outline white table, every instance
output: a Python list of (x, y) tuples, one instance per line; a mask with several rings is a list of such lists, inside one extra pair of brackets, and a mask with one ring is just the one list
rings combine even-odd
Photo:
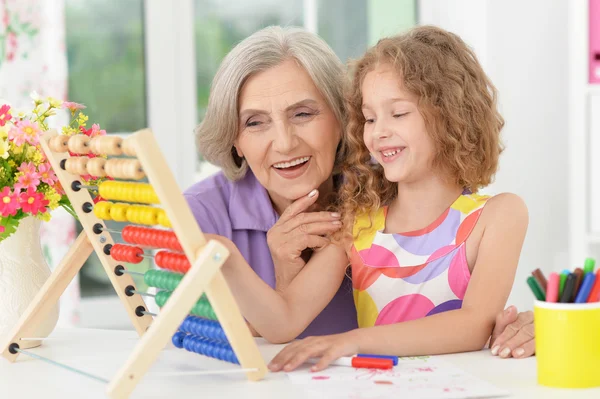
[[(182, 376), (159, 376), (155, 373), (204, 369), (227, 369), (228, 364), (167, 346), (134, 393), (133, 398), (186, 398), (191, 397), (214, 398), (254, 398), (258, 399), (303, 398), (311, 397), (300, 385), (292, 384), (284, 373), (269, 373), (264, 381), (248, 383), (243, 374), (225, 374), (205, 376), (192, 375)], [(84, 329), (57, 329), (42, 346), (31, 350), (37, 354), (105, 378), (110, 379), (129, 355), (137, 340), (135, 332), (127, 331)], [(0, 398), (104, 398), (106, 385), (41, 361), (21, 355), (16, 363), (11, 363), (0, 357)], [(442, 356), (441, 358), (476, 376), (510, 392), (512, 398), (600, 398), (600, 388), (580, 390), (565, 390), (544, 388), (537, 385), (535, 358), (519, 360), (498, 358), (491, 355), (486, 351)], [(258, 343), (265, 360), (270, 360), (283, 345), (271, 345), (259, 338)]]

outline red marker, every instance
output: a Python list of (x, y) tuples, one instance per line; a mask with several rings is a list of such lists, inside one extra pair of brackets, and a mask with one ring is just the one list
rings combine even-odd
[(560, 279), (557, 273), (551, 273), (547, 282), (547, 287), (546, 302), (558, 302), (559, 293)]
[[(387, 369), (391, 369), (393, 366), (393, 360), (391, 359), (372, 358), (364, 357), (343, 357), (338, 359), (331, 362), (330, 365), (347, 366), (357, 368)], [(312, 364), (316, 364), (321, 359), (308, 359), (307, 362)]]

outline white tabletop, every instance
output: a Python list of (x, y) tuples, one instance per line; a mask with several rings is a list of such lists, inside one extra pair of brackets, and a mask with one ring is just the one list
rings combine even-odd
[[(275, 398), (304, 398), (315, 397), (313, 392), (306, 391), (301, 385), (292, 384), (285, 373), (269, 373), (263, 381), (249, 383), (242, 374), (227, 374), (204, 376), (193, 375), (181, 376), (160, 376), (156, 373), (205, 369), (224, 369), (238, 367), (167, 346), (134, 393), (133, 398), (157, 398), (161, 397), (248, 398), (264, 399)], [(135, 332), (127, 331), (81, 329), (57, 329), (42, 346), (30, 351), (107, 379), (111, 378), (129, 355), (137, 340)], [(0, 397), (5, 398), (105, 398), (105, 384), (48, 364), (42, 361), (21, 355), (16, 363), (11, 363), (0, 357)], [(600, 389), (565, 390), (544, 388), (537, 385), (535, 358), (519, 360), (498, 358), (490, 355), (488, 350), (478, 352), (441, 356), (440, 358), (473, 375), (509, 392), (511, 398), (600, 398)], [(257, 339), (263, 357), (268, 361), (281, 349), (282, 345), (270, 345), (261, 339)]]

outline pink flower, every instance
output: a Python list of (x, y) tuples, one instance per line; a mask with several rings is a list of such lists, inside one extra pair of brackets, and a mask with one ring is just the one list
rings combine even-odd
[(68, 109), (73, 113), (74, 113), (78, 110), (84, 109), (87, 107), (82, 104), (77, 103), (65, 101), (65, 102), (62, 103), (62, 108), (64, 108)]
[(92, 127), (90, 137), (102, 136), (106, 135), (106, 131), (105, 130), (101, 130), (99, 125), (97, 124), (93, 124)]
[(85, 129), (85, 127), (84, 126), (80, 126), (80, 131), (90, 137), (102, 136), (106, 135), (106, 131), (105, 130), (101, 130), (99, 125), (97, 124), (93, 124), (91, 129)]
[(18, 182), (14, 185), (15, 191), (20, 192), (20, 190), (24, 188), (28, 189), (31, 188), (35, 190), (40, 183), (40, 175), (36, 172), (31, 173), (26, 173), (18, 177)]
[(33, 188), (29, 187), (26, 192), (20, 194), (20, 202), (22, 211), (26, 213), (32, 213), (34, 216), (38, 213), (43, 213), (47, 211), (46, 207), (50, 202), (44, 198), (44, 194), (36, 192)]
[(16, 215), (17, 211), (19, 208), (19, 199), (18, 195), (14, 192), (11, 194), (9, 187), (5, 187), (0, 193), (0, 213), (3, 217), (12, 216)]
[(5, 227), (0, 225), (0, 233), (4, 233), (5, 229)]
[(47, 162), (40, 165), (39, 165), (38, 169), (41, 180), (45, 183), (51, 186), (58, 180), (57, 177), (51, 168), (51, 164)]
[(9, 23), (9, 12), (5, 12), (7, 11), (5, 10), (4, 16), (2, 20), (4, 27), (8, 27)]
[(16, 54), (18, 46), (17, 39), (17, 35), (13, 32), (9, 32), (6, 39), (7, 47), (6, 53), (6, 57), (7, 61), (12, 61), (14, 58)]
[(30, 163), (24, 162), (17, 168), (17, 170), (26, 174), (30, 173), (34, 173), (36, 172), (36, 168), (33, 162), (28, 162)]
[(8, 139), (13, 141), (15, 145), (20, 146), (27, 142), (32, 145), (37, 145), (39, 142), (39, 138), (41, 131), (37, 123), (38, 122), (32, 122), (28, 120), (23, 120), (10, 130), (8, 134)]
[(10, 106), (5, 104), (0, 107), (0, 126), (4, 126), (12, 117), (10, 113)]

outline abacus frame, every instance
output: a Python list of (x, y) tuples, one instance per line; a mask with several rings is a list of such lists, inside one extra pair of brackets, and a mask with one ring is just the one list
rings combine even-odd
[[(110, 398), (121, 398), (128, 397), (183, 321), (202, 293), (206, 294), (233, 350), (242, 368), (253, 370), (245, 372), (250, 381), (262, 380), (267, 371), (266, 366), (250, 331), (220, 270), (229, 255), (227, 248), (216, 240), (207, 241), (196, 222), (150, 129), (143, 129), (126, 138), (128, 147), (132, 148), (170, 221), (183, 250), (192, 266), (173, 293), (154, 321), (145, 311), (146, 307), (141, 296), (130, 291), (136, 285), (130, 275), (119, 272), (121, 265), (105, 252), (106, 247), (114, 242), (103, 221), (89, 211), (92, 198), (88, 190), (76, 189), (73, 183), (81, 180), (81, 176), (69, 173), (61, 167), (61, 163), (70, 157), (68, 152), (57, 153), (50, 148), (49, 141), (59, 134), (54, 130), (47, 132), (40, 140), (41, 145), (81, 222), (83, 230), (69, 251), (48, 279), (8, 336), (5, 343), (0, 343), (0, 354), (11, 362), (15, 361), (19, 352), (15, 350), (21, 339), (31, 335), (56, 303), (93, 251), (97, 254), (111, 282), (123, 304), (137, 332), (141, 338), (125, 363), (108, 384), (107, 393)], [(97, 235), (92, 227), (98, 224), (102, 225), (103, 233)]]

